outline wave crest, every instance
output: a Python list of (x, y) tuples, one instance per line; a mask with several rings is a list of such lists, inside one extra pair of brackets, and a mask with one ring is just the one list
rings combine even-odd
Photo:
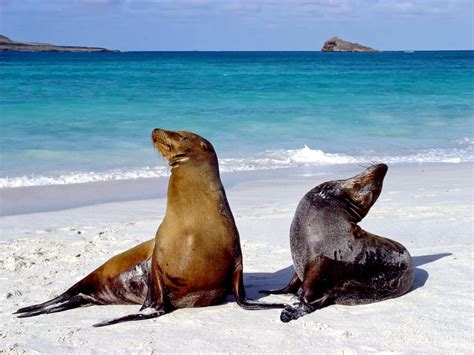
[[(470, 144), (471, 140), (461, 142), (468, 145), (465, 149), (434, 149), (424, 150), (410, 154), (394, 156), (382, 156), (369, 153), (365, 155), (355, 156), (343, 154), (327, 153), (318, 149), (312, 149), (306, 145), (300, 149), (279, 150), (267, 151), (248, 158), (226, 158), (220, 159), (220, 171), (225, 172), (231, 172), (307, 166), (346, 164), (381, 162), (392, 164), (433, 162), (442, 163), (457, 163), (474, 161), (474, 145)], [(101, 181), (124, 180), (169, 176), (169, 169), (165, 166), (156, 166), (133, 169), (118, 169), (102, 172), (74, 172), (58, 175), (32, 175), (0, 178), (0, 188), (10, 188), (30, 186), (77, 184)]]

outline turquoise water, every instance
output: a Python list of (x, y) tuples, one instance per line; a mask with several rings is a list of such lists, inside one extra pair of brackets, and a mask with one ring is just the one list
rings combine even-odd
[(149, 137), (154, 127), (197, 132), (212, 141), (219, 155), (222, 169), (227, 171), (271, 168), (277, 167), (371, 161), (385, 161), (391, 163), (433, 161), (454, 163), (473, 160), (474, 78), (474, 51), (444, 51), (440, 52), (323, 53), (315, 52), (164, 52), (96, 53), (0, 53), (0, 72), (1, 160), (0, 187), (79, 182), (164, 175), (168, 170), (152, 148)]

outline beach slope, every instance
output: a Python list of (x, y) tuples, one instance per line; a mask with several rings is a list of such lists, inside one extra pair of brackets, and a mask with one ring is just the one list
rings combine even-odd
[[(197, 352), (360, 353), (388, 351), (410, 353), (468, 353), (472, 351), (473, 302), (472, 298), (473, 262), (472, 231), (473, 167), (471, 163), (455, 164), (418, 164), (390, 166), (381, 196), (361, 225), (367, 231), (399, 241), (406, 246), (413, 256), (416, 267), (413, 289), (402, 297), (368, 305), (354, 306), (330, 306), (288, 324), (279, 321), (280, 310), (244, 311), (229, 297), (227, 303), (210, 307), (178, 310), (158, 319), (128, 323), (97, 329), (92, 324), (136, 311), (140, 306), (96, 306), (20, 320), (11, 314), (18, 308), (47, 300), (59, 294), (111, 256), (143, 241), (152, 238), (165, 212), (165, 198), (102, 204), (58, 211), (0, 217), (1, 244), (0, 253), (0, 295), (1, 301), (0, 328), (0, 349), (9, 353), (106, 353)], [(245, 283), (249, 296), (267, 301), (291, 302), (291, 296), (279, 295), (263, 297), (257, 290), (284, 286), (293, 272), (288, 239), (288, 231), (297, 203), (308, 190), (324, 181), (352, 176), (362, 169), (358, 166), (348, 165), (336, 171), (323, 167), (316, 169), (295, 169), (294, 175), (281, 177), (276, 169), (274, 175), (229, 184), (224, 177), (228, 196), (241, 236), (244, 261)]]

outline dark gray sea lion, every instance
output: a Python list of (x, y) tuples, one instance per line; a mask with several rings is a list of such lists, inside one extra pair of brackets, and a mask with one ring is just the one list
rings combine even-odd
[(290, 242), (293, 261), (296, 272), (287, 286), (280, 290), (262, 292), (271, 293), (296, 293), (299, 301), (284, 308), (281, 314), (281, 321), (287, 322), (331, 304), (353, 305), (370, 303), (400, 296), (407, 292), (412, 285), (414, 274), (412, 259), (406, 248), (397, 242), (366, 232), (357, 225), (366, 215), (379, 196), (382, 188), (383, 180), (388, 168), (384, 163), (370, 167), (360, 174), (348, 179), (326, 182), (309, 191), (299, 203), (290, 230)]
[(151, 258), (154, 246), (154, 238), (135, 247), (127, 251), (119, 254), (113, 257), (105, 263), (78, 282), (61, 295), (49, 301), (39, 304), (19, 309), (16, 313), (21, 318), (62, 311), (74, 308), (92, 305), (127, 304), (142, 304), (145, 298), (148, 287), (148, 280), (150, 272)]
[(171, 168), (171, 175), (168, 186), (166, 214), (156, 234), (152, 257), (147, 296), (139, 313), (100, 323), (95, 326), (102, 326), (127, 321), (158, 317), (177, 308), (207, 306), (222, 302), (229, 293), (233, 294), (237, 303), (245, 309), (283, 308), (283, 304), (269, 304), (247, 299), (243, 283), (243, 265), (239, 234), (220, 179), (217, 156), (210, 142), (195, 134), (188, 132), (177, 132), (155, 129), (151, 135), (155, 147), (168, 161)]

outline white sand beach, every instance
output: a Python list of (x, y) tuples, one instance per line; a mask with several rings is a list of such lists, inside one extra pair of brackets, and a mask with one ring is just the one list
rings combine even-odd
[[(92, 327), (96, 322), (135, 312), (140, 306), (95, 306), (24, 319), (11, 315), (17, 308), (45, 301), (59, 294), (112, 256), (154, 236), (164, 214), (166, 179), (137, 180), (126, 183), (111, 183), (102, 189), (91, 183), (68, 187), (40, 187), (20, 189), (3, 189), (0, 193), (3, 212), (29, 210), (35, 213), (0, 216), (1, 245), (0, 252), (0, 351), (11, 354), (32, 353), (278, 353), (330, 353), (343, 354), (383, 352), (441, 354), (452, 353), (472, 353), (474, 316), (473, 211), (473, 163), (435, 164), (390, 165), (380, 197), (360, 225), (367, 231), (399, 241), (409, 249), (416, 266), (413, 289), (402, 297), (363, 306), (330, 306), (287, 324), (279, 320), (280, 310), (248, 311), (241, 309), (230, 296), (226, 304), (194, 309), (180, 309), (157, 319), (127, 323), (101, 328)], [(227, 194), (240, 233), (244, 259), (245, 284), (249, 297), (267, 301), (292, 302), (289, 295), (262, 296), (257, 290), (284, 286), (292, 274), (292, 262), (289, 246), (289, 227), (297, 204), (308, 190), (324, 181), (349, 177), (361, 171), (358, 165), (274, 170), (251, 174), (234, 174), (222, 175)], [(124, 196), (128, 201), (100, 203), (102, 198), (86, 198), (95, 190)], [(80, 208), (71, 205), (80, 195), (83, 199)], [(137, 193), (145, 186), (149, 193)]]

